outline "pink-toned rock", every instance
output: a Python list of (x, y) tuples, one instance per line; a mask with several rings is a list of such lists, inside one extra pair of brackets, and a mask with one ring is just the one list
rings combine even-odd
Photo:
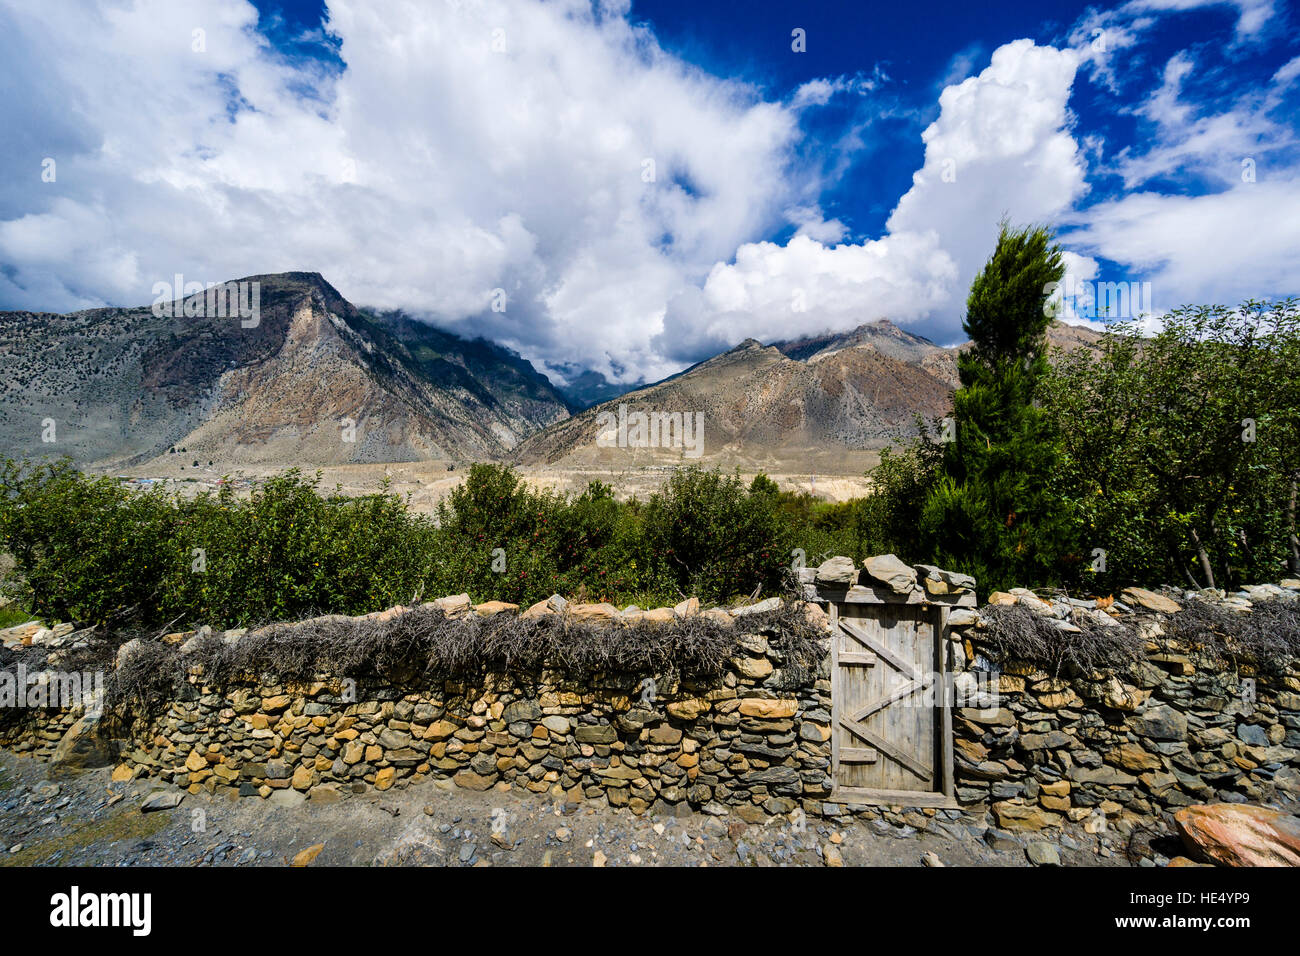
[(570, 603), (567, 608), (568, 613), (577, 620), (610, 621), (615, 619), (619, 613), (619, 609), (613, 605), (608, 603), (586, 604)]
[(550, 606), (547, 600), (543, 600), (529, 607), (520, 615), (521, 619), (531, 619), (549, 615), (556, 613)]
[(363, 615), (363, 619), (383, 622), (391, 620), (407, 612), (410, 608), (398, 605), (381, 611), (373, 612)]
[(568, 601), (559, 594), (552, 594), (549, 598), (531, 606), (522, 614), (521, 618), (529, 619), (554, 614), (564, 613), (569, 605)]
[(804, 617), (808, 624), (819, 629), (827, 629), (830, 625), (829, 616), (825, 610), (818, 605), (810, 602), (803, 602), (801, 609)]
[(474, 611), (478, 616), (487, 617), (500, 613), (509, 611), (511, 612), (519, 610), (517, 604), (499, 601), (490, 601), (474, 606)]
[(432, 602), (449, 618), (455, 619), (466, 616), (470, 611), (472, 606), (468, 593), (461, 594), (439, 598)]
[(1175, 813), (1174, 820), (1184, 844), (1195, 857), (1225, 866), (1300, 866), (1300, 817), (1259, 806), (1240, 804), (1209, 804), (1184, 807)]

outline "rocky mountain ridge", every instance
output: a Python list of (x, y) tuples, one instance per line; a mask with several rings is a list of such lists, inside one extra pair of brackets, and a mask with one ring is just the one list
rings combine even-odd
[[(623, 447), (602, 440), (602, 423), (619, 414), (701, 413), (703, 417), (704, 460), (806, 462), (808, 470), (830, 471), (847, 454), (872, 451), (915, 433), (915, 419), (941, 417), (951, 409), (951, 394), (958, 386), (957, 357), (963, 346), (945, 349), (884, 319), (841, 333), (829, 333), (765, 345), (752, 339), (657, 383), (611, 398), (524, 440), (512, 454), (515, 462), (573, 467), (608, 465), (621, 461), (639, 465), (668, 464), (684, 456), (678, 447)], [(1048, 334), (1050, 345), (1068, 348), (1091, 344), (1100, 336), (1090, 330), (1054, 323)]]
[[(623, 410), (690, 415), (703, 423), (704, 462), (798, 463), (800, 470), (858, 474), (874, 451), (913, 432), (915, 419), (940, 417), (949, 410), (960, 348), (945, 348), (881, 319), (850, 330), (764, 344), (752, 339), (659, 382), (626, 390), (590, 374), (574, 387), (557, 387), (520, 355), (483, 340), (467, 340), (401, 313), (358, 309), (315, 272), (250, 276), (226, 286), (256, 287), (257, 317), (213, 313), (200, 293), (150, 307), (93, 309), (66, 314), (0, 312), (0, 353), (10, 374), (0, 380), (0, 448), (12, 456), (69, 455), (80, 464), (102, 468), (146, 468), (182, 448), (184, 457), (217, 467), (359, 464), (431, 460), (499, 460), (579, 468), (681, 464), (682, 447), (628, 447), (603, 441), (599, 423)], [(1072, 347), (1096, 341), (1096, 332), (1057, 324), (1050, 333), (1053, 344)], [(613, 396), (579, 411), (597, 395)]]
[(0, 352), (11, 372), (0, 384), (0, 445), (12, 455), (69, 455), (79, 463), (113, 466), (139, 465), (179, 447), (198, 460), (219, 459), (225, 464), (317, 464), (503, 456), (525, 436), (568, 415), (569, 404), (530, 364), (502, 347), (459, 338), (402, 316), (373, 314), (353, 307), (317, 273), (287, 273), (246, 277), (260, 289), (257, 320), (206, 314), (194, 295), (170, 308), (93, 309), (66, 315), (24, 312), (0, 313)]

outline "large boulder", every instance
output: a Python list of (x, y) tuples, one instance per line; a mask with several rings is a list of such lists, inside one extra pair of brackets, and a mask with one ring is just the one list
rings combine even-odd
[(439, 598), (433, 602), (448, 618), (457, 619), (468, 615), (472, 608), (472, 603), (467, 593)]
[(863, 564), (868, 575), (897, 594), (909, 594), (916, 589), (917, 581), (916, 570), (893, 554), (887, 554), (870, 557), (864, 560)]
[(724, 609), (716, 607), (701, 612), (700, 617), (707, 620), (724, 627), (729, 627), (734, 624), (734, 620), (730, 614)]
[(857, 583), (858, 573), (851, 558), (840, 556), (836, 556), (828, 559), (820, 564), (816, 570), (814, 580), (817, 584), (840, 585), (847, 587)]
[(580, 603), (570, 603), (567, 609), (570, 616), (577, 620), (584, 621), (612, 621), (616, 619), (619, 613), (619, 609), (610, 603), (596, 603), (592, 604)]
[(731, 609), (730, 614), (735, 618), (781, 610), (783, 603), (781, 597), (771, 597), (754, 604)]
[(531, 606), (519, 616), (523, 619), (530, 619), (563, 613), (568, 608), (569, 602), (559, 594), (552, 594), (550, 597)]
[(83, 716), (70, 727), (56, 746), (51, 758), (51, 776), (59, 776), (74, 773), (87, 769), (110, 766), (117, 762), (118, 752), (113, 741), (99, 734), (100, 724), (97, 719)]
[(1168, 597), (1149, 590), (1137, 587), (1129, 587), (1124, 589), (1122, 593), (1126, 602), (1140, 606), (1150, 610), (1165, 613), (1176, 613), (1181, 610), (1180, 605)]
[(1184, 844), (1195, 857), (1225, 866), (1300, 866), (1300, 817), (1259, 806), (1242, 804), (1209, 804), (1184, 807), (1175, 813), (1174, 820)]
[(983, 627), (983, 620), (978, 610), (971, 608), (954, 608), (949, 615), (948, 623), (951, 628), (972, 627)]
[(489, 617), (499, 613), (517, 611), (519, 606), (517, 604), (499, 601), (489, 601), (474, 606), (474, 613), (481, 617)]

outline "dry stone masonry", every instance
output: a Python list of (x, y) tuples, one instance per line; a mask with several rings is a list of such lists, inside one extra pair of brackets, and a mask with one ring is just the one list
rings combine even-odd
[[(694, 686), (670, 675), (608, 675), (575, 684), (557, 674), (493, 675), (475, 686), (452, 681), (403, 695), (386, 686), (352, 686), (326, 674), (306, 685), (255, 681), (232, 687), (213, 687), (197, 672), (158, 717), (137, 717), (118, 740), (106, 740), (73, 710), (33, 712), (3, 730), (6, 745), (51, 759), (69, 750), (70, 742), (95, 741), (79, 764), (114, 761), (114, 778), (154, 777), (188, 790), (264, 798), (278, 803), (336, 800), (346, 791), (385, 790), (434, 776), (472, 790), (513, 787), (644, 811), (655, 805), (721, 814), (728, 805), (754, 817), (790, 812), (829, 793), (829, 685), (822, 674), (790, 687), (784, 657), (761, 628), (745, 628), (743, 621), (780, 606), (779, 599), (733, 611), (700, 609), (694, 599), (671, 608), (641, 612), (567, 602), (558, 595), (523, 612), (527, 615), (569, 614), (573, 619), (672, 620), (698, 613), (724, 619), (736, 630), (735, 650), (721, 676), (709, 686)], [(471, 604), (460, 596), (432, 602), (450, 616), (514, 612), (513, 606)], [(393, 620), (404, 610), (391, 609), (372, 617)], [(199, 636), (180, 634), (170, 640), (187, 643)], [(804, 611), (816, 620), (822, 612), (810, 605)], [(228, 641), (244, 635), (227, 631)]]
[[(112, 765), (114, 779), (151, 777), (180, 788), (283, 803), (338, 800), (344, 793), (404, 787), (431, 777), (471, 790), (514, 788), (644, 811), (734, 813), (750, 821), (799, 809), (810, 816), (881, 811), (832, 803), (831, 688), (828, 657), (806, 672), (789, 666), (769, 628), (750, 623), (783, 603), (778, 598), (740, 609), (701, 609), (697, 601), (647, 611), (570, 602), (557, 595), (526, 610), (497, 602), (475, 605), (462, 594), (432, 603), (451, 619), (498, 614), (556, 615), (618, 627), (630, 620), (665, 624), (703, 614), (732, 628), (736, 645), (719, 678), (701, 684), (668, 674), (600, 674), (578, 681), (557, 672), (490, 674), (479, 682), (444, 681), (404, 693), (382, 683), (357, 686), (328, 673), (294, 684), (268, 676), (214, 686), (197, 667), (163, 709), (108, 724), (73, 708), (13, 710), (0, 714), (0, 744), (66, 766)], [(945, 637), (956, 694), (953, 723), (957, 798), (964, 809), (1005, 829), (1038, 830), (1081, 821), (1085, 827), (1132, 826), (1189, 805), (1214, 801), (1241, 803), (1300, 799), (1300, 671), (1292, 659), (1267, 672), (1230, 666), (1160, 640), (1171, 618), (1195, 600), (1249, 614), (1259, 603), (1300, 599), (1300, 580), (1230, 594), (1130, 589), (1111, 603), (1019, 590), (990, 594), (983, 608), (953, 607)], [(1070, 640), (1085, 630), (1123, 625), (1143, 635), (1145, 653), (1127, 666), (1086, 670), (1001, 658), (990, 622), (998, 607), (1025, 607)], [(890, 555), (868, 559), (862, 567), (838, 557), (801, 573), (805, 614), (824, 628), (827, 616), (813, 599), (861, 586), (898, 596), (969, 594), (975, 585), (968, 577), (928, 566), (909, 566)], [(0, 633), (7, 646), (46, 647), (56, 668), (60, 654), (94, 635), (32, 625)], [(367, 617), (393, 621), (410, 609), (394, 608)], [(187, 647), (199, 634), (176, 634), (163, 639)], [(240, 641), (243, 631), (227, 631), (226, 642)]]
[(1276, 669), (1262, 671), (1243, 664), (1236, 668), (1194, 648), (1169, 646), (1164, 639), (1171, 618), (1193, 602), (1208, 602), (1244, 615), (1263, 602), (1300, 599), (1300, 579), (1232, 593), (1129, 590), (1103, 610), (1096, 601), (1040, 596), (1024, 589), (989, 595), (989, 606), (1021, 606), (1055, 623), (1067, 640), (1089, 625), (1126, 625), (1138, 631), (1146, 653), (1126, 667), (1052, 673), (1033, 663), (997, 659), (983, 614), (952, 620), (953, 654), (967, 677), (982, 669), (996, 672), (996, 700), (972, 700), (955, 712), (957, 795), (964, 805), (988, 805), (1000, 826), (1036, 830), (1081, 820), (1089, 830), (1124, 821), (1136, 825), (1164, 812), (1207, 802), (1238, 803), (1300, 799), (1300, 669), (1294, 659), (1276, 662)]

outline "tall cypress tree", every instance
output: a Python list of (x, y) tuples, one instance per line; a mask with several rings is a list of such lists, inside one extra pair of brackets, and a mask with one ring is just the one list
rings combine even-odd
[(1035, 399), (1037, 388), (1048, 368), (1046, 331), (1052, 319), (1045, 307), (1049, 291), (1064, 275), (1060, 250), (1049, 230), (1038, 227), (1012, 229), (1003, 221), (995, 250), (970, 288), (964, 328), (972, 344), (958, 359), (960, 386), (954, 397), (955, 439), (945, 446), (940, 474), (921, 509), (920, 532), (938, 563), (975, 574), (982, 588), (1051, 583), (1068, 534), (1063, 507), (1052, 486), (1059, 445)]

